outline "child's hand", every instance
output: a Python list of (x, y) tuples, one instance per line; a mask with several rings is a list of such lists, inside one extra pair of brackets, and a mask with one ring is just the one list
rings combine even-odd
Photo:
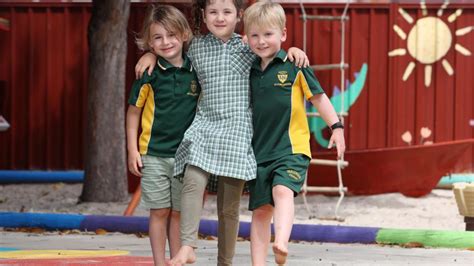
[(309, 64), (309, 60), (305, 52), (300, 49), (295, 47), (291, 47), (288, 51), (288, 59), (292, 62), (294, 62), (296, 66), (301, 67), (307, 67), (311, 64)]
[(334, 144), (336, 144), (337, 154), (338, 159), (342, 158), (343, 153), (344, 154), (346, 147), (345, 148), (344, 132), (342, 128), (337, 128), (333, 130), (329, 143), (328, 149), (330, 149), (332, 148)]
[(244, 44), (248, 44), (248, 39), (247, 35), (243, 35), (242, 38), (242, 43)]
[(136, 79), (140, 79), (147, 68), (148, 68), (148, 75), (152, 75), (151, 74), (156, 64), (157, 58), (153, 53), (149, 52), (148, 52), (142, 56), (137, 63), (135, 67), (135, 69)]
[(134, 151), (136, 152), (129, 152), (128, 157), (128, 166), (129, 170), (133, 175), (141, 177), (142, 175), (141, 171), (139, 170), (143, 167), (141, 159), (141, 156), (138, 151)]

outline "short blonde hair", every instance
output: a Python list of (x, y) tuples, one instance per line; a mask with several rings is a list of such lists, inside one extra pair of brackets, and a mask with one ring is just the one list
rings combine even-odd
[(245, 33), (248, 33), (249, 29), (253, 26), (257, 25), (259, 27), (275, 27), (283, 31), (285, 27), (286, 23), (286, 17), (285, 12), (283, 8), (280, 4), (269, 1), (258, 1), (246, 9), (243, 17), (244, 23)]
[(192, 37), (192, 32), (187, 20), (181, 11), (174, 7), (169, 5), (151, 5), (144, 20), (142, 28), (135, 40), (137, 45), (140, 50), (144, 51), (151, 50), (149, 45), (150, 37), (150, 28), (152, 24), (156, 23), (160, 23), (167, 31), (175, 33), (181, 40), (187, 37), (187, 41), (184, 44), (184, 48), (186, 49)]

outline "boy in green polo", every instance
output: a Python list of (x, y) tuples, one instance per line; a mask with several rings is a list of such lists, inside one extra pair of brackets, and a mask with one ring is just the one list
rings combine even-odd
[[(185, 17), (179, 10), (171, 6), (161, 5), (151, 7), (145, 19), (143, 29), (136, 43), (144, 50), (152, 50), (158, 55), (157, 66), (149, 76), (147, 72), (141, 79), (134, 82), (129, 99), (129, 107), (127, 113), (127, 136), (128, 166), (131, 173), (141, 177), (142, 196), (141, 205), (150, 210), (149, 232), (153, 255), (155, 265), (166, 265), (165, 254), (166, 239), (168, 234), (171, 257), (175, 256), (181, 246), (179, 238), (180, 210), (180, 204), (182, 183), (177, 179), (173, 177), (174, 161), (175, 154), (186, 130), (193, 121), (200, 89), (197, 77), (189, 59), (183, 52), (183, 48), (192, 37), (192, 33)], [(138, 132), (140, 121), (142, 130), (138, 138)]]
[(276, 264), (285, 264), (288, 253), (288, 244), (294, 217), (294, 197), (300, 192), (311, 157), (309, 142), (310, 133), (307, 120), (304, 99), (309, 100), (317, 109), (327, 124), (331, 125), (332, 133), (328, 149), (335, 143), (339, 158), (345, 151), (343, 128), (332, 105), (322, 89), (311, 68), (300, 69), (287, 60), (287, 53), (281, 49), (281, 43), (286, 40), (285, 15), (283, 8), (279, 4), (264, 1), (260, 1), (249, 7), (245, 12), (244, 19), (245, 30), (251, 50), (258, 56), (252, 67), (250, 78), (252, 98), (254, 135), (253, 146), (257, 162), (257, 178), (249, 182), (250, 192), (249, 210), (253, 210), (251, 230), (252, 265), (265, 265), (266, 257), (271, 234), (270, 225), (273, 216), (275, 239), (273, 247)]

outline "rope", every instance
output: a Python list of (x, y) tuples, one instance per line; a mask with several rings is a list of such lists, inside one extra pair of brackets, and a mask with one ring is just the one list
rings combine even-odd
[[(341, 27), (341, 47), (340, 62), (339, 67), (341, 78), (341, 99), (340, 110), (338, 114), (340, 121), (344, 124), (345, 102), (344, 94), (345, 90), (345, 72), (344, 68), (345, 62), (345, 22), (350, 4), (350, 0), (347, 0), (344, 8), (343, 13), (340, 19)], [(338, 211), (341, 204), (345, 196), (342, 175), (342, 164), (344, 161), (343, 157), (337, 160), (337, 164), (338, 184), (339, 182), (338, 191), (340, 196), (337, 202), (335, 209), (335, 220), (342, 221), (345, 220), (338, 216)], [(306, 54), (307, 52), (307, 20), (308, 20), (302, 0), (299, 0), (299, 4), (301, 11), (301, 17), (303, 21), (303, 49)], [(306, 198), (306, 189), (307, 185), (306, 179), (303, 188), (303, 198), (306, 209), (310, 214), (310, 210)]]
[(307, 52), (307, 48), (306, 44), (307, 36), (306, 37), (307, 28), (306, 30), (307, 15), (304, 8), (302, 0), (300, 0), (299, 3), (301, 9), (303, 24), (303, 50), (306, 54)]
[(344, 110), (345, 104), (344, 98), (345, 86), (345, 73), (344, 69), (345, 59), (345, 18), (347, 15), (348, 10), (350, 2), (350, 0), (347, 0), (346, 3), (340, 22), (341, 22), (341, 58), (340, 66), (341, 80), (341, 103), (340, 107), (339, 118), (344, 125), (344, 117), (342, 114), (346, 111)]

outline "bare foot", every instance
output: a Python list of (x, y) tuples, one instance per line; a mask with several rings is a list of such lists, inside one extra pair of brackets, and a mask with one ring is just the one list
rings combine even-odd
[[(165, 264), (166, 266), (173, 265), (171, 263), (171, 259), (166, 258), (165, 260)], [(173, 266), (183, 266), (180, 264), (176, 264)]]
[(196, 260), (196, 256), (194, 250), (194, 248), (190, 246), (182, 246), (179, 250), (177, 254), (170, 260), (168, 265), (171, 266), (179, 266), (187, 264), (193, 264)]
[(272, 247), (275, 258), (275, 260), (276, 264), (281, 265), (285, 265), (288, 253), (288, 250), (286, 246), (281, 244), (275, 243), (274, 243)]

